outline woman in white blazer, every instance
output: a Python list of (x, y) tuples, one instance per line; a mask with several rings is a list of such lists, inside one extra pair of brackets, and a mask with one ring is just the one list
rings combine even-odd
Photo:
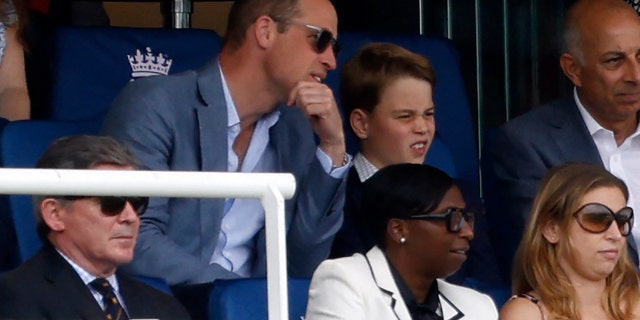
[(375, 244), (366, 255), (356, 254), (350, 257), (324, 261), (314, 273), (309, 292), (309, 298), (305, 320), (326, 319), (398, 319), (405, 320), (430, 319), (498, 319), (497, 311), (494, 303), (490, 297), (468, 288), (450, 284), (442, 279), (458, 270), (466, 259), (466, 253), (473, 235), (474, 214), (468, 211), (460, 190), (447, 174), (431, 166), (416, 164), (399, 164), (388, 166), (380, 170), (364, 183), (362, 198), (362, 212), (367, 214), (366, 220)]

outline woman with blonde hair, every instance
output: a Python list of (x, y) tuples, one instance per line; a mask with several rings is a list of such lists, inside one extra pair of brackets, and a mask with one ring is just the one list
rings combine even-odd
[(626, 238), (630, 233), (634, 219), (633, 209), (627, 206), (629, 192), (624, 182), (599, 166), (580, 163), (568, 163), (552, 169), (543, 180), (533, 205), (532, 213), (516, 256), (513, 277), (513, 296), (502, 308), (500, 318), (505, 320), (548, 319), (640, 319), (640, 280), (636, 269), (628, 255)]

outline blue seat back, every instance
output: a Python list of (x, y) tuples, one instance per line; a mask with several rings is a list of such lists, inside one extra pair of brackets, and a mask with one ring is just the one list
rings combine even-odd
[[(214, 320), (268, 320), (267, 293), (267, 283), (265, 278), (251, 278), (249, 279), (219, 280), (215, 281), (210, 297), (209, 312), (209, 319)], [(298, 320), (305, 315), (306, 309), (310, 279), (288, 279), (289, 301), (289, 318), (293, 320)]]
[(453, 156), (450, 149), (446, 143), (437, 135), (436, 135), (433, 140), (425, 159), (424, 163), (428, 164), (440, 169), (446, 173), (450, 176), (457, 179), (459, 176), (454, 160)]
[[(16, 238), (8, 202), (8, 196), (4, 195), (0, 195), (0, 273), (12, 269), (17, 265), (17, 249)], [(0, 135), (3, 128), (9, 121), (4, 118), (0, 118)], [(4, 166), (1, 162), (0, 166)]]
[(221, 39), (213, 30), (188, 29), (134, 28), (108, 27), (92, 27), (90, 28), (60, 28), (56, 34), (54, 44), (53, 73), (53, 82), (51, 95), (50, 118), (56, 120), (73, 120), (90, 119), (102, 117), (119, 91), (130, 81), (140, 77), (171, 74), (201, 67), (219, 52)]
[[(326, 82), (339, 95), (339, 81), (340, 67), (353, 57), (362, 46), (371, 42), (388, 42), (400, 45), (412, 51), (428, 57), (437, 74), (437, 82), (434, 92), (434, 100), (436, 107), (436, 125), (437, 135), (436, 140), (441, 140), (443, 146), (438, 146), (440, 142), (434, 144), (427, 156), (426, 162), (438, 167), (451, 174), (450, 169), (441, 167), (442, 162), (430, 162), (433, 158), (441, 160), (450, 156), (443, 156), (429, 155), (433, 152), (442, 154), (449, 152), (456, 172), (452, 175), (469, 184), (470, 190), (477, 193), (479, 183), (477, 143), (471, 114), (471, 108), (465, 91), (460, 69), (459, 56), (451, 41), (445, 38), (438, 38), (414, 35), (359, 33), (349, 33), (345, 32), (338, 35), (343, 48), (338, 58), (338, 70), (329, 73)], [(357, 141), (350, 129), (346, 128), (349, 152), (354, 152), (358, 147)], [(347, 127), (348, 121), (344, 121)]]
[[(8, 168), (34, 168), (38, 160), (49, 145), (58, 138), (69, 135), (84, 134), (97, 134), (99, 127), (99, 123), (86, 121), (80, 122), (59, 122), (39, 120), (10, 121), (5, 127), (0, 138), (0, 158), (4, 166)], [(36, 231), (35, 214), (31, 195), (8, 195), (8, 207), (15, 230), (18, 249), (18, 262), (23, 262), (37, 252), (42, 245)]]
[(135, 279), (140, 281), (164, 293), (169, 295), (173, 295), (173, 294), (169, 286), (164, 279), (154, 277), (150, 277), (141, 275), (132, 275)]

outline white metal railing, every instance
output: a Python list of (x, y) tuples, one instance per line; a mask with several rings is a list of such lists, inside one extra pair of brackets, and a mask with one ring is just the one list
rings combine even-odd
[(269, 320), (277, 320), (288, 319), (288, 301), (285, 214), (284, 209), (284, 199), (290, 199), (294, 194), (296, 186), (294, 175), (287, 173), (245, 173), (211, 172), (157, 171), (111, 170), (73, 170), (51, 169), (20, 169), (0, 168), (0, 194), (14, 194), (124, 196), (196, 197), (201, 198), (259, 198), (265, 210), (267, 267), (268, 309)]

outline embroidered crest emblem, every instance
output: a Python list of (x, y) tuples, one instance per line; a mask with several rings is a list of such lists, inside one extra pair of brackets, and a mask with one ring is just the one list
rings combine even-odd
[(153, 53), (150, 47), (146, 47), (146, 53), (142, 54), (138, 48), (135, 55), (127, 55), (132, 72), (131, 74), (132, 80), (136, 78), (160, 75), (168, 75), (172, 63), (172, 59), (168, 59), (167, 55), (160, 53), (156, 56)]

